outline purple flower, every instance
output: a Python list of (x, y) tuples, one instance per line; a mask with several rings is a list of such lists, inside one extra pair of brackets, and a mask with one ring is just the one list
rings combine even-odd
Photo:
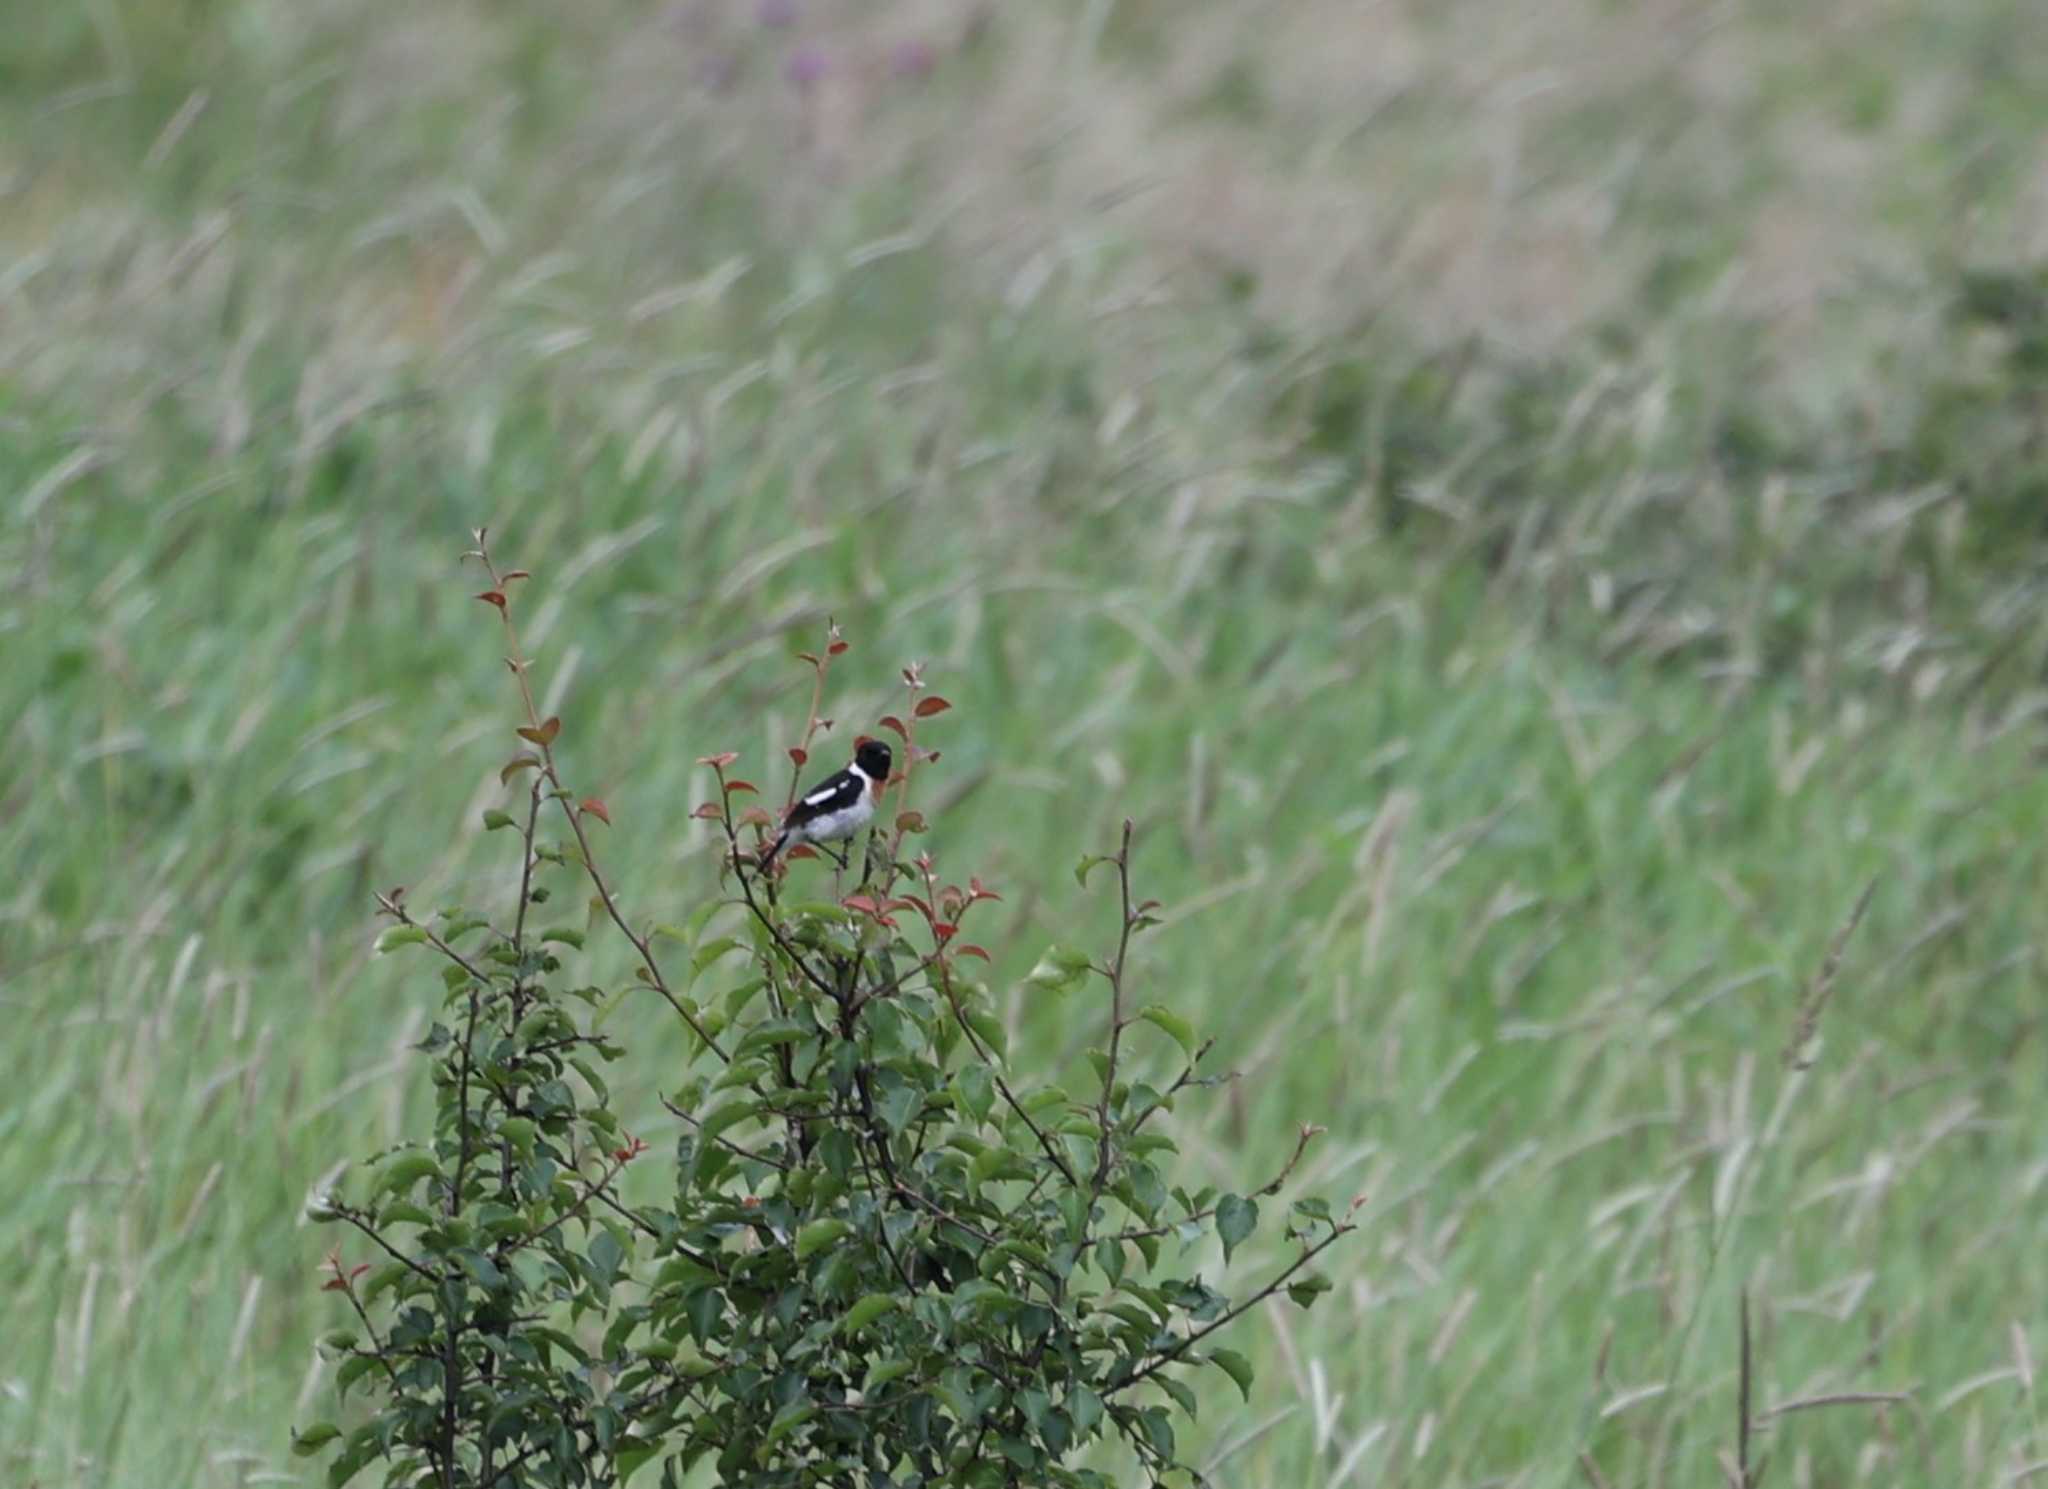
[(936, 50), (930, 42), (922, 39), (911, 39), (900, 42), (892, 49), (890, 61), (891, 70), (897, 76), (907, 78), (922, 78), (933, 71), (938, 61)]
[(814, 46), (800, 46), (790, 52), (784, 64), (784, 78), (794, 87), (807, 90), (819, 83), (831, 69), (828, 59), (822, 49)]
[(767, 27), (787, 27), (795, 24), (799, 16), (798, 0), (757, 0), (755, 11), (758, 24)]

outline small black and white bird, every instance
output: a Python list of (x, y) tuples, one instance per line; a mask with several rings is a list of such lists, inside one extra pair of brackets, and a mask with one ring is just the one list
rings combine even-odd
[(777, 837), (759, 860), (764, 873), (786, 847), (807, 843), (837, 842), (852, 836), (873, 819), (880, 796), (890, 776), (893, 760), (890, 747), (881, 741), (866, 737), (858, 742), (852, 763), (800, 797), (787, 813)]

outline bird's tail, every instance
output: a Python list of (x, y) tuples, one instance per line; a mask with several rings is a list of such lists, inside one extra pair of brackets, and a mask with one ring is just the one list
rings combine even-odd
[(765, 873), (772, 867), (773, 862), (788, 842), (790, 834), (785, 830), (781, 831), (760, 857), (758, 866), (760, 872)]

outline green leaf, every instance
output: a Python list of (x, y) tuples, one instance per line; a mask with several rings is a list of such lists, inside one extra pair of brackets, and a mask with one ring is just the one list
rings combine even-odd
[(584, 933), (564, 926), (543, 931), (539, 939), (544, 943), (551, 942), (565, 944), (577, 949), (582, 949), (585, 942)]
[(480, 1286), (492, 1290), (503, 1288), (506, 1280), (503, 1274), (493, 1261), (485, 1254), (472, 1248), (463, 1248), (453, 1253), (454, 1257)]
[(609, 1228), (602, 1228), (592, 1237), (589, 1248), (589, 1261), (594, 1270), (608, 1285), (617, 1279), (620, 1267), (626, 1254), (626, 1248)]
[(875, 1102), (877, 1114), (891, 1133), (901, 1132), (911, 1121), (922, 1106), (922, 1093), (896, 1072), (885, 1069), (877, 1072)]
[(1029, 1177), (1030, 1170), (1024, 1161), (1008, 1147), (991, 1146), (973, 1159), (970, 1165), (970, 1173), (978, 1184), (1000, 1176), (1014, 1178)]
[(520, 1117), (510, 1117), (501, 1122), (498, 1129), (498, 1135), (515, 1153), (523, 1157), (531, 1153), (536, 1133), (536, 1125), (531, 1119)]
[(1114, 861), (1113, 857), (1106, 855), (1082, 854), (1074, 870), (1077, 883), (1085, 890), (1088, 877), (1094, 868), (1101, 864)]
[(1056, 993), (1064, 993), (1084, 980), (1090, 965), (1087, 953), (1056, 944), (1047, 949), (1025, 980), (1032, 985)]
[(328, 1479), (329, 1489), (340, 1489), (384, 1450), (374, 1425), (365, 1425), (351, 1433), (345, 1446), (329, 1466)]
[(1258, 1221), (1258, 1208), (1255, 1202), (1234, 1194), (1226, 1194), (1218, 1202), (1215, 1216), (1217, 1232), (1222, 1242), (1227, 1263), (1236, 1246), (1253, 1233)]
[(426, 943), (428, 939), (426, 930), (421, 926), (400, 924), (389, 927), (378, 936), (374, 948), (377, 954), (385, 954), (402, 946)]
[(984, 1010), (968, 1008), (964, 1010), (965, 1021), (983, 1043), (1000, 1059), (1007, 1058), (1008, 1034), (1001, 1020)]
[(735, 1052), (735, 1057), (743, 1057), (771, 1047), (793, 1044), (808, 1037), (815, 1031), (799, 1020), (783, 1018), (766, 1021), (753, 1028), (740, 1043)]
[(1333, 1285), (1327, 1277), (1320, 1273), (1311, 1272), (1302, 1275), (1288, 1285), (1287, 1290), (1290, 1300), (1303, 1309), (1309, 1309), (1320, 1295), (1331, 1290)]
[(1193, 1390), (1182, 1381), (1164, 1373), (1158, 1373), (1152, 1379), (1191, 1419), (1198, 1415), (1198, 1399)]
[(963, 1065), (957, 1073), (953, 1082), (956, 1101), (961, 1108), (979, 1121), (986, 1121), (993, 1107), (995, 1093), (992, 1074), (987, 1066), (977, 1061)]
[(294, 1430), (291, 1440), (291, 1450), (295, 1457), (310, 1457), (328, 1443), (337, 1439), (342, 1435), (338, 1427), (329, 1423), (317, 1423), (301, 1432)]
[(1085, 1439), (1102, 1418), (1104, 1409), (1101, 1398), (1086, 1384), (1069, 1385), (1065, 1400), (1067, 1410), (1073, 1421), (1076, 1439)]
[(354, 1355), (342, 1361), (336, 1372), (335, 1385), (337, 1400), (345, 1400), (349, 1388), (375, 1368), (376, 1360), (369, 1355)]
[(863, 1297), (850, 1309), (842, 1320), (839, 1331), (843, 1334), (851, 1334), (859, 1331), (899, 1305), (899, 1300), (894, 1294), (872, 1293)]
[(1125, 1257), (1122, 1242), (1114, 1236), (1104, 1236), (1096, 1243), (1095, 1258), (1097, 1265), (1113, 1287), (1121, 1284), (1125, 1269)]
[(713, 1288), (704, 1288), (690, 1295), (685, 1302), (685, 1312), (691, 1327), (692, 1336), (699, 1345), (703, 1344), (724, 1313), (724, 1300), (720, 1290)]
[(735, 950), (744, 949), (744, 943), (732, 936), (721, 936), (706, 943), (697, 950), (692, 958), (692, 979), (722, 957)]
[(798, 1399), (787, 1404), (777, 1412), (771, 1422), (764, 1442), (771, 1445), (793, 1432), (817, 1414), (817, 1406), (807, 1399)]
[(399, 1155), (382, 1170), (372, 1190), (373, 1196), (387, 1193), (402, 1194), (423, 1178), (440, 1176), (440, 1166), (430, 1153), (415, 1151)]
[(515, 820), (510, 814), (498, 809), (487, 809), (483, 814), (483, 826), (486, 831), (493, 831), (506, 827), (515, 825)]
[(615, 1456), (615, 1483), (621, 1489), (636, 1471), (659, 1456), (661, 1443), (650, 1444), (635, 1442), (630, 1445), (620, 1447)]
[(863, 1396), (870, 1397), (882, 1386), (911, 1372), (914, 1367), (912, 1361), (902, 1358), (894, 1358), (875, 1362), (868, 1370), (861, 1389)]
[(1190, 1061), (1195, 1059), (1199, 1046), (1199, 1041), (1191, 1023), (1160, 1004), (1151, 1004), (1142, 1009), (1139, 1016), (1169, 1034), (1180, 1046)]
[(823, 1247), (833, 1244), (852, 1232), (853, 1227), (849, 1222), (838, 1219), (822, 1219), (804, 1226), (797, 1234), (795, 1244), (796, 1256), (800, 1262), (808, 1259)]
[(1209, 1362), (1218, 1366), (1237, 1384), (1245, 1401), (1249, 1402), (1251, 1385), (1254, 1379), (1254, 1370), (1247, 1358), (1238, 1352), (1227, 1349), (1216, 1349), (1209, 1354)]

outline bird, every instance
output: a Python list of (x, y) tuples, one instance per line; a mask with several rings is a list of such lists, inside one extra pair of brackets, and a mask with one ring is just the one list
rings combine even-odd
[(892, 770), (893, 758), (890, 747), (883, 741), (865, 737), (857, 741), (853, 761), (799, 798), (787, 812), (778, 835), (759, 860), (764, 873), (786, 846), (808, 843), (829, 843), (849, 838), (872, 820), (881, 794)]

